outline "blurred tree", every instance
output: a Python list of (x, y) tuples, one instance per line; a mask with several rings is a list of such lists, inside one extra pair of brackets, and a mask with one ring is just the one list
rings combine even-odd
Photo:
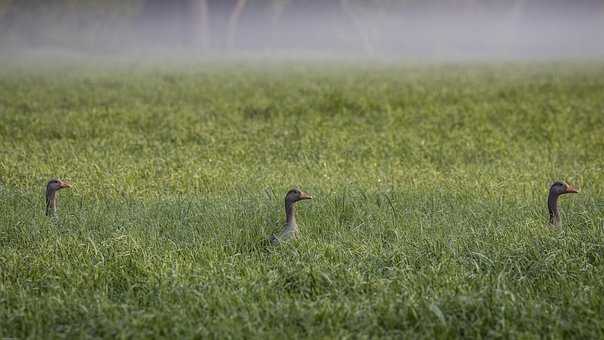
[(237, 33), (239, 21), (248, 0), (238, 0), (231, 13), (228, 20), (227, 39), (227, 49), (231, 49), (235, 47), (235, 38)]
[(217, 48), (234, 47), (240, 17), (246, 6), (247, 0), (174, 0), (170, 1), (158, 0), (145, 0), (144, 8), (141, 14), (142, 32), (161, 44), (176, 45), (196, 46), (203, 50), (210, 48)]
[(209, 10), (207, 0), (191, 0), (190, 15), (191, 13), (190, 24), (191, 40), (194, 46), (195, 45), (202, 51), (206, 51), (210, 46), (210, 41)]
[[(490, 0), (161, 0), (0, 0), (0, 41), (17, 41), (24, 45), (95, 49), (130, 47), (137, 44), (151, 44), (156, 46), (197, 48), (201, 51), (228, 49), (292, 48), (310, 50), (361, 50), (372, 56), (376, 50), (405, 52), (410, 47), (421, 53), (458, 46), (480, 49), (488, 45), (506, 46), (513, 51), (522, 40), (527, 41), (527, 28), (534, 24), (549, 25), (547, 30), (564, 32), (565, 26), (570, 34), (578, 29), (570, 26), (604, 25), (604, 0), (512, 0), (508, 1)], [(485, 40), (485, 29), (496, 31), (498, 39)]]
[(150, 39), (152, 43), (160, 45), (183, 45), (187, 40), (187, 27), (188, 21), (184, 20), (188, 14), (191, 0), (173, 0), (169, 1), (159, 0), (145, 0), (143, 9), (140, 16), (141, 20), (141, 32), (144, 39)]
[(372, 56), (375, 54), (375, 49), (372, 42), (369, 34), (368, 29), (362, 22), (359, 15), (355, 14), (354, 6), (350, 0), (340, 0), (340, 4), (342, 9), (347, 16), (354, 27), (357, 33), (363, 49), (367, 55)]
[(11, 0), (0, 0), (0, 19), (1, 21), (13, 1)]

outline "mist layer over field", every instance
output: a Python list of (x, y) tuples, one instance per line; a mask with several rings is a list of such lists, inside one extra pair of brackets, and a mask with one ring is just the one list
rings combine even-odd
[[(0, 73), (0, 337), (264, 337), (540, 337), (604, 337), (604, 138), (604, 66), (600, 63), (504, 64), (425, 66), (327, 63), (195, 63), (173, 66), (125, 61), (94, 65), (76, 62), (31, 65), (15, 61)], [(283, 195), (294, 184), (315, 195), (313, 200), (299, 203), (300, 240), (267, 250), (264, 238), (279, 229), (283, 220)], [(550, 182), (564, 178), (581, 189), (581, 193), (561, 198), (562, 226), (558, 231), (547, 227), (546, 195)], [(51, 176), (73, 181), (74, 187), (60, 192), (58, 220), (44, 217), (43, 187)]]
[(157, 0), (85, 2), (39, 1), (0, 1), (0, 46), (4, 52), (21, 53), (25, 52), (82, 53), (89, 55), (134, 55), (150, 57), (161, 53), (187, 57), (211, 56), (215, 57), (284, 56), (303, 58), (322, 56), (379, 59), (486, 60), (580, 58), (602, 58), (604, 54), (604, 2), (599, 0), (564, 1), (560, 0), (476, 1), (468, 0), (446, 1), (365, 1), (292, 0), (287, 1), (203, 0), (185, 0), (165, 1)]

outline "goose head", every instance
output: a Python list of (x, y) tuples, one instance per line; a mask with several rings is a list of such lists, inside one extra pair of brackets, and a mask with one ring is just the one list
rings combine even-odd
[(71, 188), (71, 183), (66, 181), (63, 181), (59, 179), (53, 179), (48, 182), (47, 187), (47, 194), (52, 193), (65, 188)]
[(314, 198), (310, 194), (300, 190), (298, 187), (295, 187), (288, 191), (285, 198), (286, 204), (292, 204), (298, 201), (303, 200), (310, 199)]
[(563, 181), (557, 181), (552, 184), (550, 188), (550, 195), (560, 196), (561, 195), (571, 193), (578, 193), (579, 191), (577, 188)]

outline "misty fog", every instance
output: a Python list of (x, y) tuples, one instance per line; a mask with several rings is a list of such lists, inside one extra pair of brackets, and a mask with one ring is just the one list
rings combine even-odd
[(8, 54), (43, 51), (100, 55), (153, 55), (157, 53), (190, 56), (286, 56), (290, 57), (325, 56), (429, 60), (490, 59), (596, 58), (604, 57), (604, 0), (562, 1), (529, 0), (499, 1), (464, 0), (434, 1), (270, 0), (239, 0), (227, 1), (193, 0), (164, 1), (152, 0), (124, 1), (6, 1), (0, 1), (0, 50)]

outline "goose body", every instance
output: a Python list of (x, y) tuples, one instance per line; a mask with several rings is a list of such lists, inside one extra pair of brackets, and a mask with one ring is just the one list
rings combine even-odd
[(570, 193), (578, 193), (578, 189), (571, 185), (565, 182), (561, 181), (557, 181), (552, 184), (549, 191), (548, 200), (549, 222), (550, 226), (559, 227), (561, 223), (560, 215), (558, 205), (558, 198), (562, 195)]
[(285, 204), (286, 222), (282, 230), (277, 236), (273, 234), (270, 238), (271, 245), (277, 245), (285, 241), (292, 239), (296, 239), (299, 234), (299, 229), (296, 221), (295, 210), (295, 205), (297, 201), (308, 199), (312, 199), (311, 195), (298, 189), (299, 188), (293, 188), (286, 194), (285, 199)]
[(297, 224), (290, 225), (286, 224), (281, 232), (277, 235), (273, 234), (270, 239), (271, 243), (271, 245), (277, 245), (281, 243), (282, 242), (292, 239), (297, 239), (299, 234), (299, 230)]

